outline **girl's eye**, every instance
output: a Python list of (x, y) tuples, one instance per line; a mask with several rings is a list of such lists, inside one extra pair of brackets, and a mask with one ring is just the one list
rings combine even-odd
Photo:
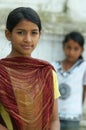
[(80, 49), (78, 48), (73, 49), (76, 51), (77, 51)]
[(17, 33), (21, 35), (25, 34), (24, 33), (23, 31), (18, 31)]
[(72, 48), (69, 46), (65, 47), (70, 50)]
[(37, 31), (33, 31), (32, 33), (33, 35), (37, 35), (39, 33)]

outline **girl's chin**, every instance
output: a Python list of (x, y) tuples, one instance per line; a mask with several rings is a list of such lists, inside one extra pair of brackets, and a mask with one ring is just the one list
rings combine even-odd
[(72, 59), (68, 59), (69, 62), (73, 62), (73, 63), (77, 61), (77, 60)]

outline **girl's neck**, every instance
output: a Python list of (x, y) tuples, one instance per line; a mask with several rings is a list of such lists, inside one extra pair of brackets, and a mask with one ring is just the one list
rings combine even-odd
[(67, 71), (68, 70), (77, 62), (75, 61), (76, 62), (69, 61), (66, 59), (65, 58), (62, 62), (62, 66), (63, 70)]
[(27, 57), (28, 58), (32, 56), (28, 55), (22, 55), (11, 53), (7, 56), (7, 58), (18, 57)]

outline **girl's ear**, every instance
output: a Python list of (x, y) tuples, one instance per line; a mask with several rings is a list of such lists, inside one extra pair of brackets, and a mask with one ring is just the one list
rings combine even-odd
[(11, 33), (7, 28), (5, 31), (5, 35), (8, 40), (11, 41)]
[(81, 56), (84, 51), (84, 48), (82, 48), (81, 51)]
[(40, 37), (42, 32), (40, 30), (39, 35), (39, 39)]
[(82, 50), (82, 54), (84, 51), (84, 47)]

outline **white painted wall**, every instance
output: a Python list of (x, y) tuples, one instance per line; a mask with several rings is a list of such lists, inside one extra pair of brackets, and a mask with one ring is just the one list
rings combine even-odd
[(59, 13), (63, 12), (64, 11), (64, 7), (67, 7), (67, 12), (70, 16), (72, 19), (82, 21), (80, 20), (84, 21), (82, 20), (86, 21), (86, 0), (81, 1), (83, 0), (9, 0), (3, 1), (5, 0), (0, 0), (0, 7), (4, 8), (5, 7), (11, 7), (9, 8), (20, 6), (30, 6), (36, 8), (38, 8), (35, 6), (40, 5), (38, 6), (42, 5), (42, 8), (46, 11), (54, 12)]
[(4, 35), (4, 32), (2, 31), (0, 31), (0, 59), (6, 57), (9, 53), (11, 49), (10, 46), (9, 42), (7, 41)]
[(60, 36), (53, 34), (55, 35), (51, 34), (43, 34), (41, 37), (41, 38), (38, 45), (36, 49), (33, 53), (32, 56), (34, 57), (43, 59), (52, 62), (50, 61), (58, 60), (62, 59), (64, 56), (62, 49), (62, 36)]
[(44, 11), (57, 12), (62, 12), (64, 7), (64, 4), (66, 0), (6, 0), (5, 2), (2, 0), (0, 0), (0, 6), (4, 8), (5, 6), (5, 4), (8, 8), (11, 4), (13, 8), (14, 7), (17, 6), (15, 7), (20, 6), (30, 6), (36, 8), (38, 8), (36, 6), (38, 5), (42, 7), (42, 9), (46, 10)]
[(67, 5), (68, 11), (67, 12), (68, 14), (71, 19), (71, 20), (78, 21), (86, 21), (86, 0), (68, 0)]

